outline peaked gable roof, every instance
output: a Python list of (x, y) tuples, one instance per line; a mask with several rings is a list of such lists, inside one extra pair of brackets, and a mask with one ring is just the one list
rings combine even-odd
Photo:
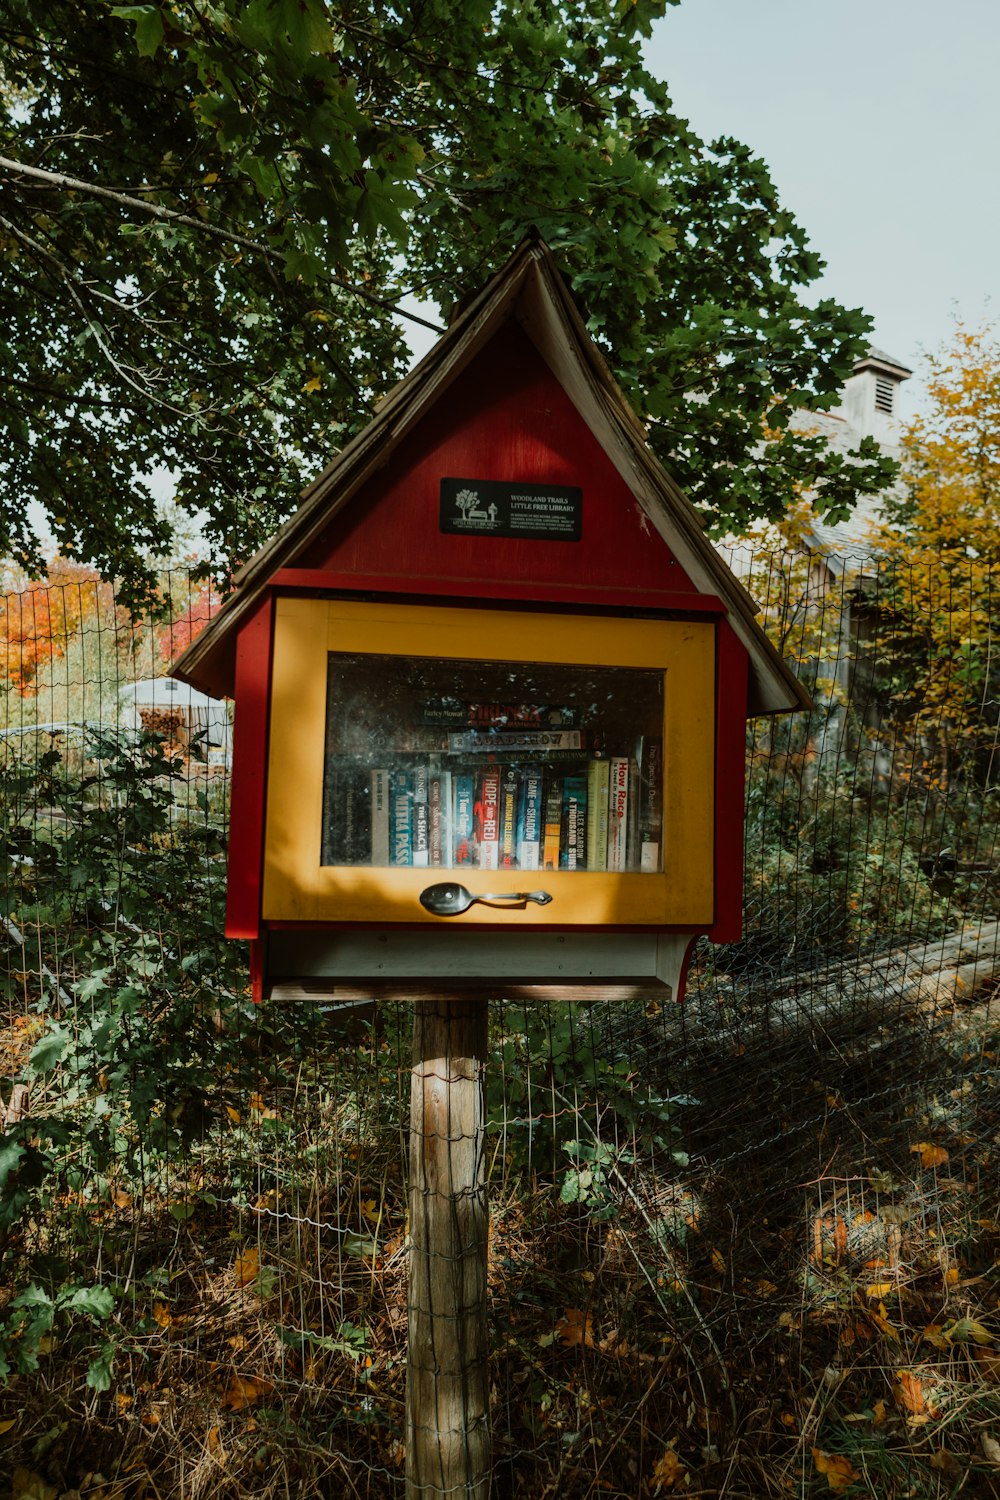
[(507, 320), (517, 320), (688, 577), (700, 592), (718, 595), (727, 607), (729, 623), (750, 654), (750, 714), (782, 712), (809, 706), (808, 695), (757, 624), (754, 602), (705, 536), (698, 515), (679, 487), (666, 474), (648, 446), (644, 430), (587, 330), (546, 244), (528, 238), (468, 306), (420, 363), (381, 400), (370, 423), (342, 450), (305, 491), (300, 507), (234, 577), (234, 589), (217, 615), (174, 663), (172, 675), (213, 692), (232, 691), (237, 634), (254, 614), (275, 572), (298, 565), (338, 512), (345, 507), (460, 376), (470, 362)]

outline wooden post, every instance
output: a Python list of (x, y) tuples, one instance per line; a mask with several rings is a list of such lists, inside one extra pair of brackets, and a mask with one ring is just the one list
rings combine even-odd
[(410, 1141), (410, 1256), (406, 1422), (406, 1500), (487, 1500), (490, 1483), (486, 1308), (488, 1216), (484, 1163), (485, 1089), (488, 1001), (480, 996), (414, 1000)]

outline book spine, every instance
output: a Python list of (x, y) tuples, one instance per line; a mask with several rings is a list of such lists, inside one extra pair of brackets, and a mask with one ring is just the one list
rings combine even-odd
[(506, 770), (501, 779), (500, 798), (499, 867), (504, 868), (516, 867), (518, 863), (517, 833), (518, 796), (520, 777), (518, 771), (512, 767)]
[(629, 796), (627, 822), (626, 869), (639, 870), (639, 817), (640, 791), (638, 762), (634, 759), (629, 759)]
[(663, 794), (663, 770), (662, 739), (650, 736), (641, 743), (640, 779), (641, 789), (639, 832), (639, 869), (645, 873), (655, 873), (661, 869)]
[(474, 778), (468, 773), (459, 773), (454, 776), (454, 855), (453, 864), (458, 865), (475, 864), (474, 793)]
[(538, 870), (541, 864), (543, 797), (543, 778), (541, 770), (532, 767), (522, 772), (518, 810), (517, 845), (519, 866), (523, 869)]
[(371, 771), (371, 862), (373, 866), (384, 867), (390, 864), (390, 776), (388, 770), (376, 768)]
[(474, 823), (478, 849), (478, 864), (481, 869), (497, 869), (499, 865), (499, 806), (501, 774), (499, 768), (487, 767), (479, 776), (474, 810), (475, 814)]
[(448, 733), (448, 749), (453, 752), (478, 753), (489, 752), (508, 758), (511, 754), (538, 753), (560, 750), (580, 750), (583, 746), (583, 733), (577, 729), (566, 730), (505, 732), (474, 730)]
[(562, 778), (557, 775), (549, 780), (545, 788), (542, 859), (542, 868), (547, 869), (559, 869), (562, 817)]
[(420, 700), (418, 707), (419, 720), (422, 725), (456, 729), (496, 729), (509, 731), (552, 730), (577, 727), (580, 721), (580, 709), (566, 705), (491, 702), (487, 703), (464, 702), (451, 696)]
[(583, 774), (565, 776), (563, 785), (562, 840), (560, 855), (560, 867), (570, 870), (586, 869), (586, 837), (587, 779)]
[(436, 771), (431, 774), (429, 789), (429, 843), (430, 865), (439, 867), (453, 863), (451, 825), (452, 827), (451, 807), (452, 797), (451, 776), (449, 772)]
[(419, 761), (414, 764), (411, 774), (412, 784), (412, 865), (426, 868), (430, 862), (429, 798), (429, 769), (426, 761)]
[(390, 815), (391, 864), (395, 866), (408, 866), (412, 864), (412, 791), (409, 774), (404, 771), (394, 771), (391, 778)]
[(607, 870), (619, 872), (626, 870), (629, 792), (629, 758), (615, 756), (610, 760), (607, 854)]
[(587, 840), (587, 868), (591, 870), (603, 870), (607, 868), (608, 846), (608, 811), (610, 780), (610, 762), (605, 759), (593, 759), (588, 764)]

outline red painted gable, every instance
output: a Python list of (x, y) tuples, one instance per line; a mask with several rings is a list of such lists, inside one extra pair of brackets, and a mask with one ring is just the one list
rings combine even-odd
[[(644, 595), (695, 591), (694, 587), (650, 522), (566, 394), (519, 325), (506, 323), (396, 451), (384, 470), (347, 504), (309, 551), (296, 559), (296, 568), (400, 578), (400, 592), (432, 591), (436, 580), (560, 586), (629, 591), (641, 605)], [(582, 538), (577, 542), (444, 534), (439, 529), (440, 481), (445, 478), (581, 487), (583, 494)]]

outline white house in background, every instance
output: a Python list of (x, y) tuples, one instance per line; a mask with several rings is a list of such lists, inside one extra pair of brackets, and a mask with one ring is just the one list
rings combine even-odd
[[(852, 375), (845, 382), (840, 406), (827, 413), (798, 413), (791, 424), (797, 429), (823, 435), (833, 448), (845, 453), (855, 449), (862, 438), (871, 436), (889, 457), (899, 458), (901, 433), (898, 411), (899, 386), (913, 374), (909, 368), (882, 350), (870, 346), (867, 355), (856, 362)], [(883, 495), (862, 495), (847, 521), (833, 525), (817, 520), (810, 529), (817, 548), (828, 554), (826, 560), (833, 576), (841, 577), (845, 566), (854, 567), (872, 557), (871, 528), (879, 518)]]
[[(829, 759), (836, 764), (852, 736), (846, 702), (850, 702), (864, 732), (854, 753), (867, 752), (873, 786), (883, 782), (891, 771), (891, 752), (882, 735), (884, 709), (877, 686), (877, 660), (864, 644), (872, 639), (878, 590), (878, 572), (872, 535), (885, 499), (885, 494), (860, 496), (848, 519), (833, 525), (814, 518), (805, 539), (817, 548), (811, 570), (819, 609), (823, 598), (837, 596), (840, 618), (839, 638), (832, 642), (826, 674), (838, 687), (824, 705), (821, 694), (817, 704), (827, 710), (816, 743), (817, 764)], [(913, 371), (883, 351), (871, 346), (845, 383), (841, 406), (826, 414), (801, 414), (798, 426), (824, 435), (833, 447), (848, 453), (864, 437), (873, 437), (886, 455), (899, 459), (901, 432), (898, 410), (899, 387)]]

